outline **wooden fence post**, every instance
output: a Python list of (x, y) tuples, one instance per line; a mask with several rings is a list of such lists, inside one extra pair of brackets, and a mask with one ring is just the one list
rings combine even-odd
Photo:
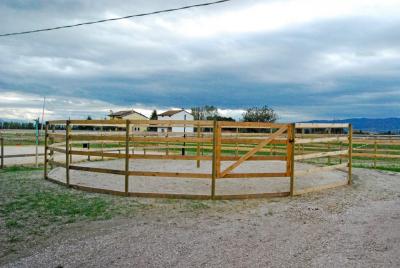
[(47, 179), (47, 166), (48, 158), (47, 160), (48, 143), (48, 122), (46, 122), (45, 127), (45, 136), (44, 153), (44, 179)]
[(216, 120), (214, 118), (213, 129), (213, 146), (212, 165), (212, 172), (211, 191), (211, 199), (214, 199), (215, 197), (216, 179), (218, 175), (217, 166), (218, 156), (218, 148), (217, 150), (218, 144), (217, 146), (218, 140), (218, 125)]
[(129, 189), (129, 132), (130, 124), (129, 120), (126, 120), (126, 134), (125, 153), (125, 194), (128, 195)]
[(217, 179), (220, 178), (221, 170), (221, 145), (222, 133), (222, 129), (220, 124), (217, 120), (216, 124), (217, 128), (216, 145), (216, 153), (217, 151), (216, 158), (216, 177)]
[(238, 145), (239, 133), (239, 128), (236, 128), (236, 149), (235, 156), (238, 157), (238, 153), (239, 149)]
[[(200, 157), (200, 141), (198, 141), (197, 144), (196, 153), (197, 157)], [(200, 123), (198, 123), (197, 128), (197, 138), (201, 139), (200, 138), (201, 130)], [(200, 159), (197, 159), (197, 168), (200, 168)]]
[[(88, 141), (87, 145), (87, 149), (89, 153), (90, 151), (90, 141)], [(88, 155), (87, 158), (88, 161), (92, 160), (91, 159), (90, 155)]]
[(295, 124), (293, 123), (288, 126), (288, 138), (289, 142), (288, 144), (289, 148), (288, 153), (289, 153), (287, 161), (289, 161), (290, 185), (290, 196), (293, 196), (295, 192), (295, 177), (294, 173), (295, 163)]
[(1, 149), (1, 169), (5, 168), (4, 167), (4, 138), (2, 137), (0, 137)]
[(35, 167), (38, 168), (38, 155), (39, 139), (39, 118), (38, 118), (36, 119), (35, 120)]
[[(51, 149), (49, 154), (50, 160), (54, 161), (54, 151), (52, 150)], [(52, 138), (48, 139), (48, 144), (50, 141), (50, 144), (53, 144), (54, 142), (54, 137), (50, 137)], [(54, 135), (55, 131), (55, 125), (52, 125), (52, 132)], [(51, 161), (50, 168), (51, 169), (55, 168), (54, 167)]]
[[(166, 154), (168, 157), (169, 153), (169, 143), (167, 140), (166, 145)], [(166, 132), (166, 138), (168, 138), (168, 132)]]
[[(101, 159), (104, 160), (104, 154), (103, 156), (104, 150), (104, 140), (101, 140), (101, 150), (102, 154)], [(100, 128), (101, 134), (102, 137), (104, 133), (103, 125), (103, 123)]]
[(353, 131), (352, 124), (349, 124), (348, 133), (348, 169), (348, 184), (351, 185), (352, 183), (352, 148), (353, 150), (352, 141)]
[(67, 120), (66, 123), (66, 167), (65, 165), (66, 173), (66, 183), (68, 187), (70, 184), (70, 172), (69, 168), (70, 162), (69, 163), (70, 157), (69, 158), (70, 150), (70, 131), (71, 127), (70, 124), (70, 120)]

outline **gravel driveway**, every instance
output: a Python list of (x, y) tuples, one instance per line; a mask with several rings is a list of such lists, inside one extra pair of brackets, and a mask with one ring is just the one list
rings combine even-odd
[(152, 208), (137, 215), (130, 219), (121, 219), (67, 226), (65, 230), (51, 239), (46, 247), (34, 249), (25, 257), (4, 267), (203, 267), (383, 267), (400, 267), (400, 174), (362, 169), (354, 169), (354, 186), (334, 189), (328, 191), (291, 198), (233, 201), (201, 202), (202, 207), (189, 211), (180, 209), (194, 201), (182, 200), (145, 200), (152, 204)]

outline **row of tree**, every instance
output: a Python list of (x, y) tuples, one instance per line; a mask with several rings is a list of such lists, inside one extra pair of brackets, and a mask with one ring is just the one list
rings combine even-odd
[[(247, 109), (242, 115), (240, 121), (247, 122), (274, 122), (279, 118), (273, 109), (266, 106), (261, 107), (252, 107)], [(195, 107), (191, 108), (192, 115), (193, 115), (195, 120), (208, 120), (229, 121), (236, 121), (231, 117), (225, 117), (220, 115), (216, 106), (204, 105), (206, 106)]]
[[(274, 122), (279, 118), (273, 109), (266, 106), (261, 107), (252, 107), (247, 109), (242, 115), (240, 121), (247, 122)], [(237, 121), (231, 117), (222, 116), (219, 112), (217, 107), (212, 105), (205, 105), (203, 106), (191, 107), (191, 113), (195, 120), (207, 120), (228, 121)], [(156, 110), (153, 110), (150, 119), (153, 120), (158, 120), (158, 114)]]
[(236, 121), (231, 117), (225, 117), (219, 114), (218, 109), (216, 106), (210, 105), (204, 105), (206, 106), (197, 107), (193, 107), (191, 108), (191, 112), (194, 117), (194, 120), (209, 120), (228, 121)]
[(21, 122), (7, 121), (3, 121), (5, 122), (0, 122), (0, 129), (33, 129), (35, 128), (35, 124), (32, 122)]

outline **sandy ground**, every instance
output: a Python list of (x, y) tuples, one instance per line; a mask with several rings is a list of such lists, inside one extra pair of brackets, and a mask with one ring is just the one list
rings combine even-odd
[[(129, 184), (129, 191), (134, 192), (171, 193), (182, 194), (210, 194), (211, 179), (198, 179), (145, 177), (131, 176)], [(221, 179), (217, 181), (216, 188), (216, 194), (244, 194), (278, 192), (285, 192), (289, 191), (289, 177), (277, 178), (257, 178), (235, 179)], [(211, 174), (211, 161), (202, 161), (200, 168), (196, 168), (196, 161), (158, 160), (140, 160), (130, 160), (130, 170), (141, 171), (156, 171), (206, 173)], [(97, 188), (124, 191), (124, 176), (71, 170), (70, 173), (70, 180), (72, 184), (88, 186)], [(297, 177), (296, 181), (296, 189), (304, 189), (309, 187), (343, 181), (347, 180), (347, 173), (337, 170)], [(247, 161), (234, 170), (234, 173), (242, 173), (285, 172), (286, 166), (286, 162), (280, 161)], [(112, 169), (124, 170), (125, 160), (114, 160), (110, 161), (99, 161), (78, 164), (83, 166), (100, 167)], [(65, 168), (56, 168), (49, 173), (49, 177), (65, 182)], [(302, 170), (314, 167), (307, 164), (296, 163), (295, 170)], [(222, 170), (234, 162), (224, 161), (221, 165)]]
[[(36, 147), (32, 145), (18, 145), (14, 146), (4, 146), (4, 152), (5, 156), (13, 155), (28, 154), (35, 154), (36, 150)], [(4, 158), (4, 165), (6, 166), (21, 165), (30, 165), (35, 164), (35, 158), (34, 156), (32, 157), (18, 157)], [(55, 160), (58, 161), (65, 161), (65, 155), (60, 153), (55, 153)], [(43, 155), (38, 157), (38, 163), (43, 165), (44, 161), (44, 157)], [(44, 153), (44, 149), (43, 145), (38, 147), (38, 151), (39, 155)], [(77, 161), (87, 159), (84, 157), (80, 156), (76, 156)]]
[(400, 267), (400, 174), (362, 169), (354, 169), (354, 186), (346, 186), (318, 193), (304, 195), (299, 197), (236, 201), (209, 201), (201, 202), (209, 207), (200, 210), (184, 211), (180, 208), (194, 201), (182, 200), (137, 199), (152, 203), (152, 208), (131, 219), (123, 219), (71, 225), (66, 227), (64, 231), (53, 237), (47, 246), (35, 249), (26, 257), (4, 267), (178, 267)]
[[(36, 150), (35, 146), (25, 145), (18, 145), (14, 146), (4, 146), (4, 155), (6, 156), (10, 155), (29, 154), (34, 154)], [(4, 158), (4, 165), (7, 166), (25, 164), (34, 164), (35, 162), (35, 157), (15, 157), (11, 158)], [(38, 147), (38, 151), (39, 155), (44, 153), (44, 149), (43, 145)], [(39, 156), (38, 161), (39, 163), (43, 163), (43, 156)]]
[[(32, 145), (15, 145), (11, 146), (4, 146), (4, 156), (12, 155), (29, 154), (34, 154), (36, 151), (36, 147)], [(35, 164), (35, 156), (31, 157), (18, 157), (4, 158), (4, 166), (25, 165), (30, 165)], [(65, 154), (55, 152), (55, 161), (61, 162), (65, 162)], [(73, 155), (73, 162), (79, 162), (87, 160), (87, 156), (83, 156)], [(38, 164), (43, 164), (44, 160), (44, 156), (38, 156)], [(39, 145), (38, 150), (39, 155), (44, 153), (44, 147)], [(101, 159), (98, 157), (93, 157), (90, 159)], [(139, 150), (137, 153), (141, 153)]]

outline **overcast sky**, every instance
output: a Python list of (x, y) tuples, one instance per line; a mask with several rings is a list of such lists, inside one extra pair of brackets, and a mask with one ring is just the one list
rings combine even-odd
[[(282, 121), (298, 121), (314, 119), (335, 119), (353, 117), (400, 117), (400, 0), (378, 0), (374, 1), (360, 0), (311, 1), (299, 0), (234, 0), (223, 4), (170, 13), (49, 32), (0, 38), (0, 118), (32, 119), (41, 114), (43, 96), (46, 96), (46, 119), (62, 118), (103, 117), (111, 110), (134, 108), (147, 114), (154, 108), (160, 110), (209, 104), (218, 106), (225, 115), (239, 116), (246, 107), (268, 105), (277, 111)], [(156, 0), (122, 1), (112, 0), (82, 1), (1, 0), (0, 5), (0, 34), (115, 17), (204, 2), (208, 0)]]

